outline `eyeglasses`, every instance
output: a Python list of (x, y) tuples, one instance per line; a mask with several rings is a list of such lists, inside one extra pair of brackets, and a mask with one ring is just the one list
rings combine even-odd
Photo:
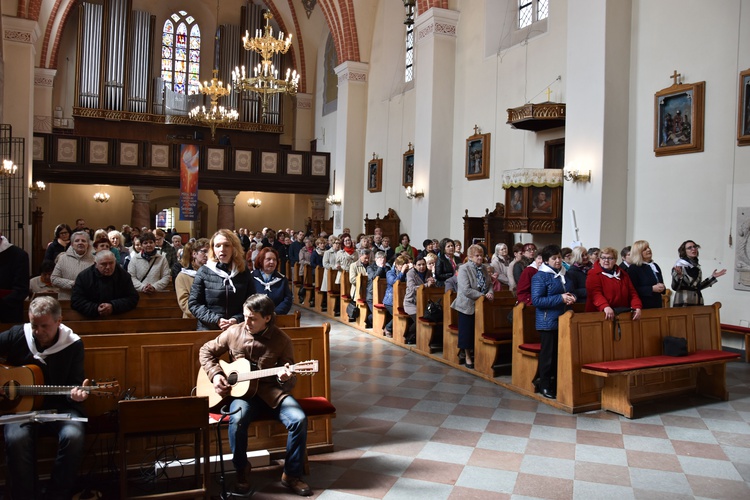
[(617, 259), (614, 257), (608, 257), (602, 256), (601, 255), (600, 260), (607, 261), (613, 261)]

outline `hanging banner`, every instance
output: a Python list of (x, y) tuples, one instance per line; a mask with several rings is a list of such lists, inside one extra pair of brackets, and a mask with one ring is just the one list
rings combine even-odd
[(182, 144), (180, 151), (180, 214), (179, 219), (185, 221), (193, 221), (197, 220), (198, 206), (198, 188), (199, 162), (200, 156), (198, 146), (190, 144)]

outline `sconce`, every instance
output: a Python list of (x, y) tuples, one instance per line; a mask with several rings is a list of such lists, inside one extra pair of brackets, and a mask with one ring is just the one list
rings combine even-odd
[(45, 191), (46, 187), (46, 184), (42, 181), (38, 181), (29, 187), (29, 193), (31, 197), (35, 196), (36, 194), (40, 192)]
[(408, 186), (405, 191), (407, 199), (409, 199), (420, 198), (424, 196), (424, 190), (422, 189), (415, 189), (411, 186)]
[(97, 202), (102, 203), (107, 203), (110, 199), (110, 194), (106, 192), (98, 192), (93, 195), (93, 199)]
[(9, 178), (13, 176), (17, 171), (18, 167), (14, 164), (12, 160), (3, 160), (2, 171), (1, 169), (0, 173), (4, 177)]
[(590, 170), (586, 171), (575, 170), (571, 169), (563, 169), (563, 178), (568, 181), (575, 182), (590, 182), (590, 177), (591, 175)]
[(247, 200), (247, 204), (248, 206), (253, 208), (257, 208), (261, 206), (262, 202), (259, 198), (252, 197)]
[(414, 20), (415, 8), (416, 0), (403, 0), (404, 5), (405, 9), (406, 18), (405, 19), (404, 24), (408, 26), (414, 24)]
[(330, 205), (341, 205), (342, 201), (341, 197), (338, 196), (334, 194), (330, 194), (326, 199), (326, 203)]

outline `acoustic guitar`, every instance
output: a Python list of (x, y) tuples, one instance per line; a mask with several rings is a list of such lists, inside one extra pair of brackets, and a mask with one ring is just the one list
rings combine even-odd
[[(233, 398), (251, 397), (255, 395), (258, 387), (258, 379), (277, 375), (284, 372), (286, 368), (284, 366), (258, 370), (252, 370), (250, 362), (247, 358), (241, 358), (231, 363), (222, 360), (218, 360), (228, 384), (232, 387), (230, 394)], [(205, 371), (201, 369), (198, 373), (196, 385), (196, 396), (209, 398), (209, 408), (214, 408), (220, 405), (225, 398), (217, 393), (213, 384), (209, 379)], [(319, 364), (317, 360), (310, 360), (288, 366), (292, 373), (300, 375), (311, 375), (318, 372)]]
[(79, 388), (97, 397), (117, 397), (119, 393), (119, 383), (115, 380), (97, 384), (93, 380), (91, 386), (60, 386), (44, 385), (42, 369), (38, 365), (9, 366), (0, 364), (0, 414), (28, 412), (42, 407), (43, 397), (49, 395), (55, 395), (68, 396), (73, 388)]

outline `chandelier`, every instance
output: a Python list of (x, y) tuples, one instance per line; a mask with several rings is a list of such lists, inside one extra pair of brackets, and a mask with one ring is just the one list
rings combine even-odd
[(274, 18), (270, 11), (266, 11), (264, 15), (266, 22), (264, 30), (257, 29), (254, 38), (250, 38), (247, 30), (243, 40), (243, 47), (247, 50), (260, 54), (262, 61), (253, 70), (253, 78), (246, 74), (245, 67), (237, 68), (231, 73), (236, 92), (256, 92), (260, 97), (262, 112), (261, 120), (266, 116), (269, 96), (276, 94), (288, 94), (292, 96), (296, 95), (300, 75), (288, 68), (285, 79), (279, 79), (278, 71), (271, 62), (271, 58), (277, 54), (285, 54), (291, 46), (292, 37), (291, 33), (284, 40), (284, 33), (280, 31), (277, 38), (273, 36), (270, 20)]
[(102, 203), (107, 203), (110, 199), (110, 194), (106, 192), (102, 191), (103, 192), (98, 192), (93, 195), (93, 199), (97, 202)]
[(247, 204), (249, 207), (256, 208), (260, 207), (262, 203), (261, 199), (253, 197), (252, 197), (247, 200)]
[(214, 68), (212, 81), (199, 84), (199, 91), (204, 95), (209, 96), (211, 102), (208, 109), (204, 106), (197, 106), (189, 112), (189, 116), (194, 121), (210, 128), (212, 140), (215, 140), (215, 129), (220, 126), (225, 126), (237, 120), (239, 116), (238, 112), (233, 109), (228, 109), (218, 105), (218, 99), (227, 96), (231, 93), (231, 86), (224, 87), (222, 82), (218, 79), (218, 70)]

